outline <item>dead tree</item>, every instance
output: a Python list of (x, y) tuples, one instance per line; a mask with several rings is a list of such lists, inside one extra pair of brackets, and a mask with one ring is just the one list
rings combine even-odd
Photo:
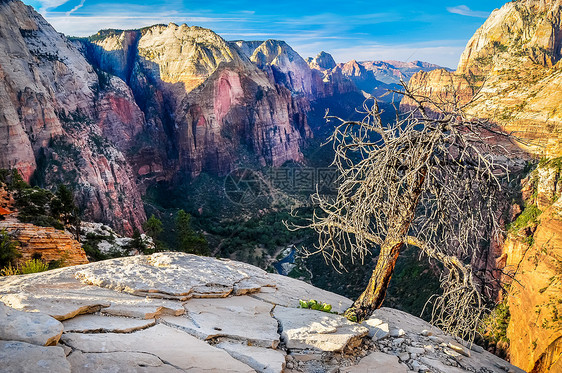
[(403, 94), (418, 105), (411, 111), (398, 115), (393, 123), (383, 123), (376, 99), (364, 103), (364, 119), (360, 121), (346, 121), (336, 117), (328, 117), (339, 121), (331, 138), (335, 152), (333, 164), (340, 172), (337, 195), (330, 198), (317, 194), (313, 197), (317, 207), (310, 225), (319, 235), (319, 245), (309, 253), (322, 253), (327, 261), (341, 267), (344, 254), (351, 256), (352, 261), (363, 260), (366, 255), (379, 249), (378, 260), (366, 289), (345, 313), (350, 320), (361, 321), (369, 317), (375, 309), (381, 307), (401, 249), (405, 245), (415, 245), (431, 260), (437, 260), (443, 267), (441, 282), (443, 293), (433, 300), (433, 321), (452, 334), (472, 337), (485, 306), (481, 284), (475, 277), (471, 267), (471, 258), (480, 250), (486, 250), (492, 240), (501, 234), (498, 211), (503, 178), (508, 174), (503, 149), (497, 139), (510, 137), (491, 124), (465, 115), (460, 104), (430, 101), (411, 92), (404, 88)]

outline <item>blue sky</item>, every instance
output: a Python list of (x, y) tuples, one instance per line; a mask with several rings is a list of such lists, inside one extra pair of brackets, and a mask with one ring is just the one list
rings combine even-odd
[(59, 32), (74, 36), (87, 36), (105, 28), (132, 29), (159, 23), (185, 23), (209, 28), (228, 40), (263, 40), (271, 38), (285, 40), (304, 57), (312, 56), (323, 50), (332, 54), (337, 61), (394, 59), (406, 61), (419, 60), (436, 63), (448, 67), (455, 68), (467, 41), (493, 10), (502, 6), (506, 1), (487, 0), (469, 1), (427, 0), (423, 1), (407, 0), (395, 1), (335, 0), (286, 0), (282, 1), (256, 0), (208, 0), (204, 1), (180, 0), (123, 0), (116, 2), (101, 0), (23, 0), (26, 4), (31, 5), (43, 15)]

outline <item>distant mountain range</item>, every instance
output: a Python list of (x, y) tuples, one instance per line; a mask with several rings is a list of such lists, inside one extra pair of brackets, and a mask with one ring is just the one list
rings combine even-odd
[(414, 69), (427, 70), (437, 66), (423, 63), (371, 62), (336, 64), (330, 55), (323, 52), (307, 62), (286, 43), (278, 40), (228, 42), (210, 30), (188, 25), (156, 25), (137, 30), (103, 30), (88, 38), (67, 38), (59, 33), (34, 10), (17, 0), (9, 0), (0, 3), (0, 123), (0, 167), (17, 167), (27, 179), (46, 188), (61, 183), (72, 185), (79, 203), (85, 210), (85, 219), (107, 223), (123, 233), (131, 234), (146, 219), (141, 198), (147, 188), (161, 181), (171, 182), (194, 177), (203, 172), (224, 175), (239, 163), (278, 166), (287, 161), (302, 161), (302, 148), (312, 135), (308, 114), (317, 100), (324, 99), (337, 104), (345, 94), (353, 108), (361, 105), (362, 93), (380, 95), (384, 87), (392, 87), (401, 78), (407, 80)]

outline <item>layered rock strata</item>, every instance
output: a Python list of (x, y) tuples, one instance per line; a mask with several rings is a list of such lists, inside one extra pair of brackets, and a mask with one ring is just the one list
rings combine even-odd
[[(414, 75), (408, 86), (413, 92), (439, 100), (455, 100), (462, 104), (472, 101), (466, 110), (469, 114), (494, 121), (524, 140), (521, 147), (535, 154), (553, 156), (562, 154), (560, 130), (562, 123), (562, 73), (560, 61), (562, 54), (562, 23), (561, 19), (562, 5), (559, 0), (523, 0), (506, 3), (501, 9), (495, 10), (469, 41), (463, 53), (456, 72), (438, 70)], [(412, 107), (415, 103), (406, 100), (401, 103), (404, 110)]]

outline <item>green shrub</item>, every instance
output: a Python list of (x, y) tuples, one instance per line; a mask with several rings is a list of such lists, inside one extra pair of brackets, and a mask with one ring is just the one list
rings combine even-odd
[(21, 274), (27, 274), (36, 273), (40, 272), (47, 271), (49, 268), (48, 264), (42, 262), (41, 260), (37, 259), (31, 259), (23, 264), (21, 268)]
[(14, 261), (17, 258), (21, 255), (17, 249), (18, 244), (16, 240), (15, 242), (5, 230), (0, 230), (0, 267), (10, 266)]
[(7, 276), (18, 275), (20, 274), (19, 269), (18, 267), (12, 267), (11, 262), (9, 265), (0, 270), (0, 276)]
[(307, 309), (318, 310), (323, 312), (332, 313), (332, 307), (331, 305), (326, 303), (322, 303), (316, 300), (312, 299), (308, 301), (299, 300), (299, 307)]
[(538, 223), (538, 218), (542, 212), (538, 207), (532, 204), (526, 206), (523, 212), (518, 216), (516, 220), (508, 225), (508, 231), (515, 233), (531, 224), (535, 224)]

